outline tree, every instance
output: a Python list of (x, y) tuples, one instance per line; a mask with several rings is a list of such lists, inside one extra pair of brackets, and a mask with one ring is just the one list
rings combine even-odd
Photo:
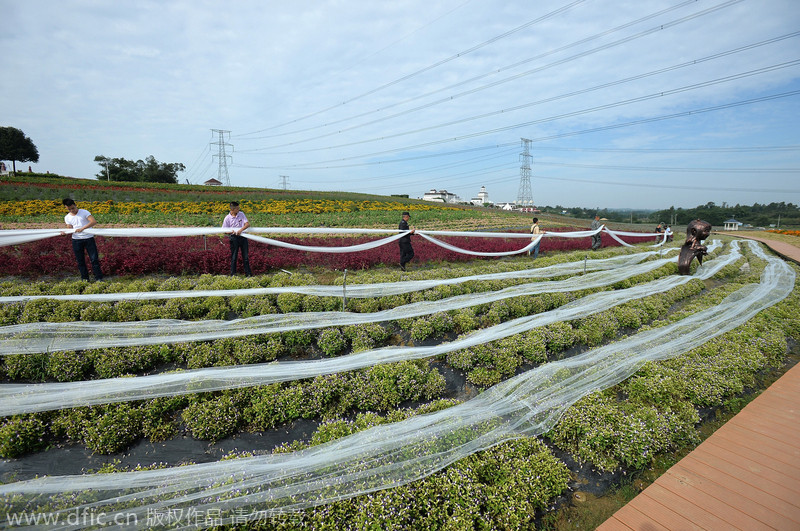
[(178, 183), (177, 173), (186, 169), (182, 163), (160, 163), (152, 156), (148, 156), (146, 160), (133, 161), (122, 158), (109, 158), (99, 154), (93, 159), (100, 165), (101, 170), (96, 176), (98, 180), (108, 180), (132, 182)]
[(12, 162), (13, 171), (16, 175), (16, 161), (25, 162), (38, 162), (39, 158), (38, 150), (30, 138), (26, 136), (22, 131), (13, 127), (0, 127), (0, 160), (8, 160)]

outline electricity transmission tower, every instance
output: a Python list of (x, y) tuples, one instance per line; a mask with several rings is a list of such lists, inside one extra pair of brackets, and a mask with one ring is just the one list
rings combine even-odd
[(529, 139), (521, 138), (524, 151), (520, 155), (521, 164), (520, 171), (520, 181), (516, 205), (517, 209), (533, 208), (534, 204), (533, 201), (531, 185), (531, 163), (530, 146), (532, 141)]
[(288, 176), (284, 175), (280, 175), (279, 178), (281, 179), (282, 187), (283, 190), (287, 190), (288, 180)]
[(218, 142), (212, 142), (211, 145), (218, 145), (218, 154), (211, 157), (217, 157), (219, 162), (218, 175), (218, 180), (226, 186), (230, 186), (230, 182), (227, 163), (228, 158), (230, 157), (232, 162), (232, 156), (226, 154), (226, 146), (231, 148), (233, 152), (233, 145), (225, 142), (225, 134), (227, 134), (230, 139), (230, 131), (213, 129), (211, 131), (218, 134)]

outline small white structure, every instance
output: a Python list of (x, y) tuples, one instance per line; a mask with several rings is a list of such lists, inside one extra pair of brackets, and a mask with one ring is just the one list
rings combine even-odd
[(496, 204), (496, 207), (502, 210), (507, 211), (513, 211), (515, 207), (515, 203), (511, 202), (508, 202), (504, 203), (500, 203)]
[(481, 186), (480, 190), (476, 198), (471, 198), (470, 203), (476, 206), (488, 206), (492, 204), (492, 203), (489, 199), (485, 186)]
[(461, 202), (457, 195), (443, 190), (436, 191), (435, 189), (431, 189), (431, 190), (423, 195), (422, 200), (435, 202), (450, 203), (456, 203)]
[(742, 224), (743, 223), (739, 222), (733, 218), (730, 219), (724, 222), (724, 230), (727, 231), (732, 231), (739, 230), (739, 228)]

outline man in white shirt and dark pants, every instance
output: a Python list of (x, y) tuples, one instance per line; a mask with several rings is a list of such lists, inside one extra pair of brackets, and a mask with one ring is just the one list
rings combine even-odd
[(239, 250), (241, 250), (242, 259), (244, 271), (246, 276), (251, 276), (251, 272), (249, 260), (249, 249), (248, 240), (240, 234), (250, 227), (249, 221), (244, 213), (240, 210), (238, 202), (232, 201), (229, 205), (230, 213), (224, 218), (222, 227), (228, 229), (233, 229), (229, 235), (231, 256), (230, 276), (236, 275)]
[(84, 209), (79, 209), (72, 199), (67, 198), (62, 201), (63, 205), (67, 208), (68, 213), (65, 217), (65, 222), (68, 227), (76, 230), (72, 235), (72, 246), (82, 280), (89, 281), (89, 276), (86, 264), (85, 255), (88, 254), (94, 276), (97, 281), (103, 280), (103, 274), (101, 270), (98, 252), (94, 236), (83, 231), (94, 226), (97, 222), (90, 212)]

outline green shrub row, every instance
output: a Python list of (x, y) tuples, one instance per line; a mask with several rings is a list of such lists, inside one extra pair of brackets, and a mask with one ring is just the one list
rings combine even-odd
[(377, 366), (358, 371), (317, 377), (312, 380), (270, 385), (261, 387), (161, 398), (136, 403), (120, 403), (9, 417), (0, 428), (0, 456), (9, 458), (40, 450), (50, 441), (65, 439), (73, 443), (82, 443), (95, 453), (108, 454), (123, 450), (144, 436), (155, 442), (168, 439), (177, 433), (181, 424), (196, 438), (215, 441), (244, 429), (262, 431), (299, 418), (315, 418), (342, 414), (349, 411), (388, 411), (407, 401), (428, 401), (440, 396), (445, 388), (444, 376), (423, 361), (408, 361)]
[[(22, 354), (6, 356), (0, 366), (0, 371), (13, 380), (30, 381), (75, 381), (90, 378), (111, 378), (154, 369), (163, 364), (177, 364), (190, 369), (267, 362), (287, 354), (304, 355), (313, 345), (326, 356), (367, 350), (385, 345), (392, 333), (390, 324), (383, 326), (375, 323), (355, 326), (335, 327), (322, 330), (299, 330), (244, 338), (182, 344), (95, 349), (78, 352), (69, 351), (46, 354)], [(108, 303), (83, 303), (43, 299), (31, 301), (24, 305), (1, 305), (0, 310), (15, 322), (61, 321), (74, 320), (74, 315), (79, 315), (81, 320), (102, 321), (127, 320), (134, 315), (142, 319), (161, 318), (196, 319), (206, 317), (222, 319), (231, 311), (250, 313), (275, 313), (280, 310), (271, 302), (275, 299), (281, 311), (318, 311), (304, 306), (303, 301), (337, 300), (288, 293), (272, 297), (233, 297), (229, 307), (224, 298), (171, 299), (162, 304), (121, 301), (113, 305)], [(442, 337), (448, 333), (464, 333), (480, 328), (495, 325), (508, 320), (550, 310), (596, 290), (585, 290), (573, 293), (550, 293), (511, 298), (454, 311), (398, 321), (399, 329), (407, 331), (415, 342)], [(482, 376), (483, 368), (475, 374), (475, 381), (490, 386), (498, 377), (496, 370)], [(638, 278), (643, 282), (671, 272), (670, 267), (664, 267)], [(414, 293), (412, 298), (436, 295), (436, 288), (432, 291)], [(362, 299), (361, 304), (378, 303), (381, 299)], [(21, 315), (11, 315), (10, 308), (21, 309)], [(392, 303), (401, 302), (396, 295)], [(291, 304), (303, 306), (300, 310)]]
[(546, 511), (551, 500), (566, 491), (570, 477), (569, 470), (543, 443), (534, 438), (525, 438), (503, 443), (484, 451), (473, 454), (426, 478), (400, 486), (336, 502), (290, 515), (281, 516), (246, 524), (247, 528), (270, 530), (367, 529), (430, 529), (453, 530), (480, 529), (534, 529), (537, 516)]
[(581, 344), (592, 347), (617, 336), (622, 330), (635, 329), (664, 315), (674, 302), (700, 293), (704, 288), (703, 282), (696, 279), (664, 293), (627, 303), (573, 322), (559, 322), (507, 338), (449, 353), (446, 360), (453, 367), (466, 372), (468, 381), (482, 388), (489, 387), (515, 374), (518, 368), (524, 364), (536, 364), (543, 363), (575, 345)]
[[(780, 365), (787, 351), (787, 337), (800, 338), (800, 285), (796, 285), (795, 289), (788, 298), (760, 313), (744, 325), (673, 359), (647, 363), (632, 377), (613, 388), (587, 396), (569, 408), (558, 424), (548, 435), (560, 448), (571, 453), (580, 461), (588, 462), (602, 470), (614, 470), (618, 468), (641, 469), (650, 463), (655, 453), (675, 449), (693, 443), (697, 436), (695, 425), (700, 420), (699, 411), (720, 408), (755, 386), (760, 375), (769, 369)], [(708, 295), (693, 301), (654, 326), (660, 326), (695, 313), (713, 305), (742, 285), (728, 284), (708, 291)], [(755, 264), (739, 280), (757, 280), (759, 266)]]

